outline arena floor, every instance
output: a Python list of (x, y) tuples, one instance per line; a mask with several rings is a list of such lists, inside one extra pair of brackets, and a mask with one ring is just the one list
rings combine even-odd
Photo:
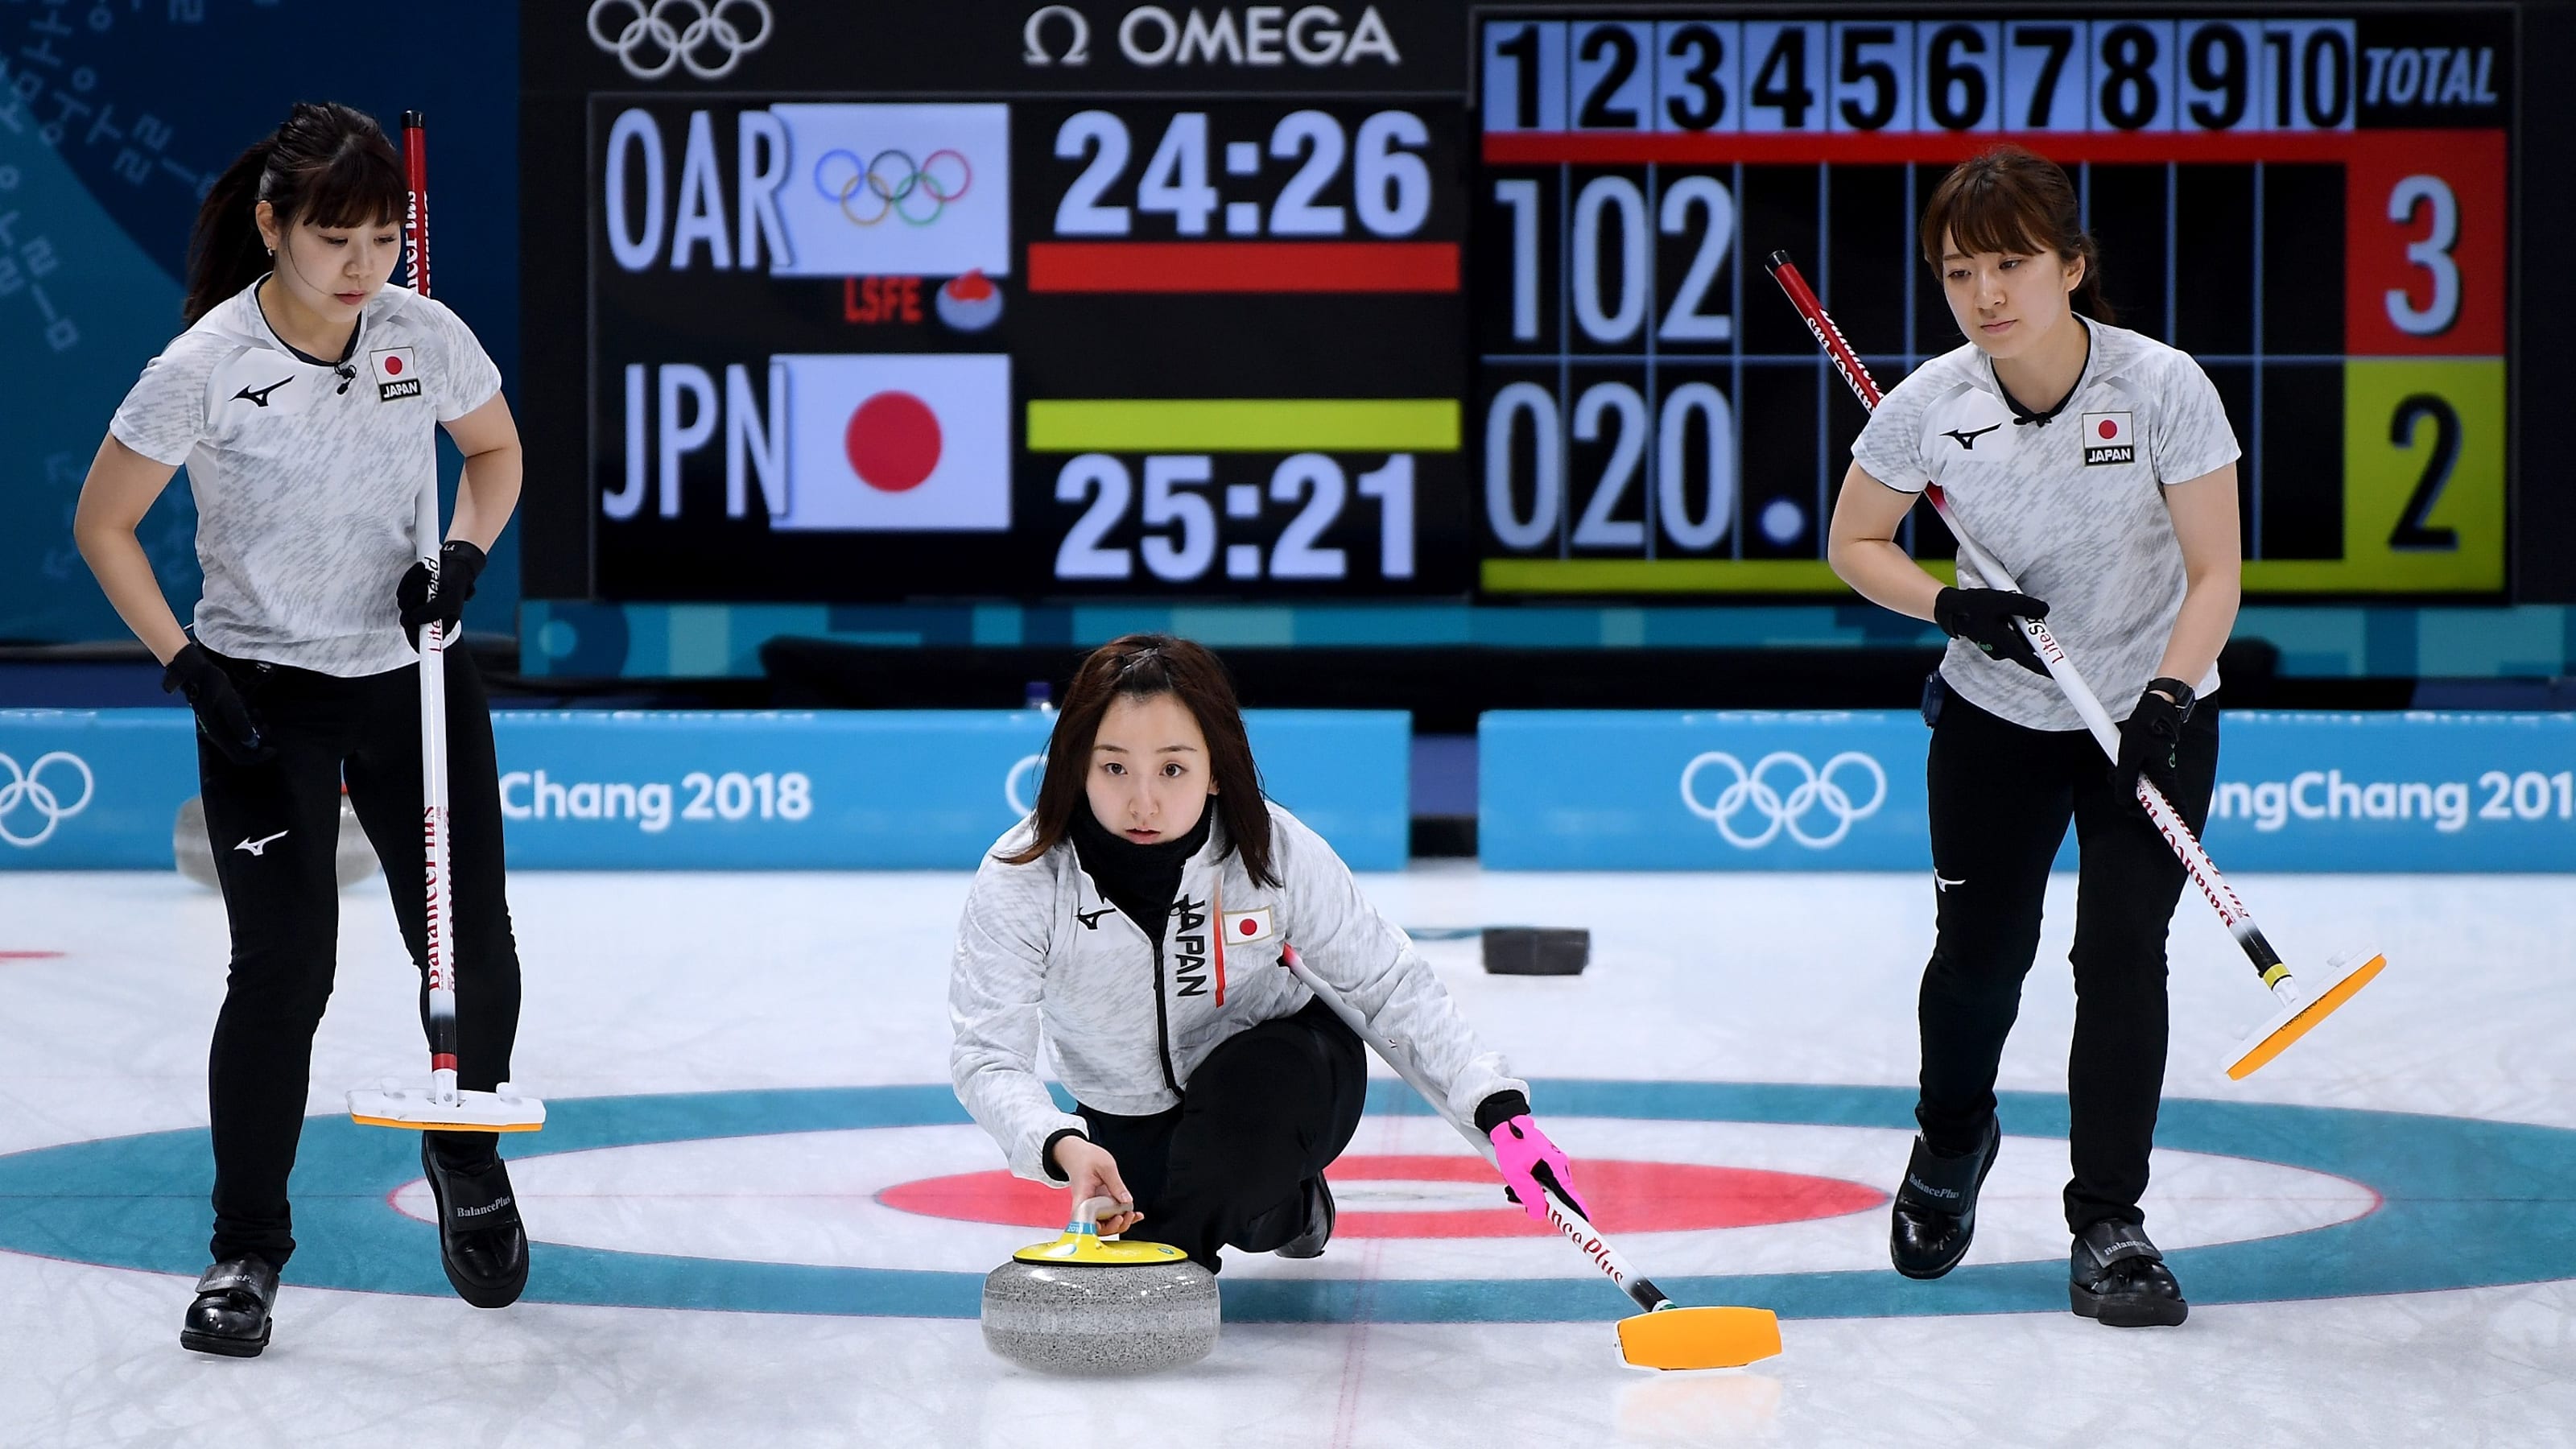
[[(2187, 900), (2174, 930), (2174, 1043), (2149, 1222), (2195, 1305), (2180, 1330), (2108, 1331), (2067, 1313), (2060, 1213), (2072, 878), (2052, 889), (2050, 928), (2004, 1068), (2006, 1142), (1968, 1265), (1940, 1284), (1905, 1283), (1885, 1267), (1885, 1195), (1903, 1165), (1914, 1058), (1913, 987), (1930, 940), (1930, 883), (1909, 875), (1511, 875), (1434, 865), (1364, 883), (1423, 946), (1484, 1036), (1507, 1052), (1630, 1258), (1681, 1299), (1776, 1307), (1786, 1352), (1746, 1371), (1653, 1376), (1622, 1365), (1609, 1324), (1626, 1305), (1578, 1256), (1533, 1233), (1467, 1171), (1463, 1146), (1389, 1081), (1336, 1177), (1344, 1228), (1322, 1260), (1229, 1259), (1224, 1339), (1199, 1367), (1125, 1383), (1046, 1379), (988, 1355), (972, 1317), (979, 1278), (1061, 1205), (994, 1178), (1000, 1157), (948, 1096), (943, 985), (964, 875), (520, 875), (512, 890), (528, 985), (518, 1076), (552, 1105), (550, 1129), (512, 1147), (536, 1268), (520, 1306), (480, 1313), (446, 1293), (409, 1140), (337, 1117), (345, 1088), (416, 1068), (413, 988), (379, 882), (346, 894), (340, 990), (320, 1038), (297, 1194), (299, 1249), (264, 1358), (209, 1360), (175, 1343), (205, 1240), (204, 1056), (225, 960), (221, 903), (171, 874), (0, 874), (0, 1441), (12, 1445), (1369, 1444), (2551, 1445), (2576, 1439), (2576, 880), (2542, 877), (2251, 877), (2238, 884), (2294, 963), (2352, 946), (2385, 951), (2392, 968), (2332, 1023), (2241, 1087), (2217, 1063), (2266, 1000), (2215, 921)], [(1486, 978), (1461, 927), (1508, 923), (1589, 926), (1595, 962), (1580, 979)]]

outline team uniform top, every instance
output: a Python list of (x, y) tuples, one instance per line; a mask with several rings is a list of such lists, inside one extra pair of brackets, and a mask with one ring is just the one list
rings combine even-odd
[[(2127, 716), (2160, 662), (2184, 596), (2188, 576), (2161, 487), (2203, 476), (2241, 456), (2223, 405), (2199, 365), (2186, 354), (2133, 331), (2088, 321), (2091, 350), (2073, 394), (2051, 423), (2018, 422), (1984, 353), (1969, 343), (1924, 364), (1884, 397), (1852, 448), (1856, 464), (1887, 486), (1912, 493), (1937, 482), (1963, 526), (2031, 595), (2049, 603), (2047, 623), (2114, 719)], [(1977, 707), (2017, 724), (2044, 730), (2080, 730), (2083, 721), (2052, 680), (1953, 639), (1940, 666), (1943, 681)], [(1958, 568), (1960, 587), (1991, 586), (1963, 559)], [(2219, 687), (2215, 665), (2194, 688), (2205, 695)]]
[(347, 677), (377, 674), (410, 664), (417, 658), (400, 627), (394, 587), (418, 554), (415, 530), (420, 492), (436, 477), (435, 425), (462, 417), (495, 396), (501, 376), (470, 330), (444, 305), (409, 290), (385, 286), (364, 306), (347, 352), (337, 361), (305, 355), (278, 337), (258, 304), (255, 284), (213, 308), (148, 364), (109, 425), (113, 436), (143, 456), (168, 465), (186, 464), (198, 517), (196, 543), (205, 583), (194, 614), (194, 635), (216, 653)]

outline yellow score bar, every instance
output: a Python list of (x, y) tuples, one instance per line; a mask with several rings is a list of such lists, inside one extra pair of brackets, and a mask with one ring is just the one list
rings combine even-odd
[(1188, 453), (1223, 452), (1455, 452), (1461, 445), (1461, 410), (1457, 399), (1174, 399), (1032, 400), (1026, 406), (1026, 446), (1031, 452)]

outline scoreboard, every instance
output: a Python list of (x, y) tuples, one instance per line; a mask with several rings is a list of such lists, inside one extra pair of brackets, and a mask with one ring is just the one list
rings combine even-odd
[[(1752, 258), (1791, 251), (1883, 386), (1964, 341), (1914, 242), (1922, 203), (1951, 164), (2008, 139), (2060, 162), (2076, 181), (2118, 322), (2191, 352), (2214, 381), (2238, 433), (2249, 592), (2494, 594), (2505, 586), (2507, 173), (2515, 30), (2509, 10), (2471, 7), (2168, 11), (2128, 19), (2102, 8), (1989, 16), (1951, 5), (1912, 12), (1848, 8), (1481, 12), (1477, 18), (1479, 158), (1473, 213), (1480, 587), (1490, 595), (1829, 592), (1822, 533), (1863, 417)], [(1949, 551), (1936, 519), (1907, 540), (1921, 557)]]
[[(1847, 598), (1823, 561), (1822, 535), (1862, 417), (1757, 264), (1775, 248), (1794, 255), (1884, 385), (1963, 342), (1913, 241), (1921, 205), (1950, 165), (2007, 139), (2061, 162), (2075, 179), (2118, 321), (2194, 355), (2238, 428), (2249, 593), (2497, 599), (2506, 589), (2516, 12), (2506, 5), (2099, 8), (1383, 3), (1252, 6), (978, 0), (876, 9), (809, 0), (595, 1), (522, 14), (525, 386), (532, 480), (526, 519), (531, 596), (843, 604), (930, 598)], [(1929, 562), (1951, 547), (1928, 513), (1904, 541)]]
[[(1262, 87), (1170, 97), (1103, 72), (1113, 35), (1080, 31), (1090, 68), (1065, 70), (1078, 14), (1041, 24), (959, 83), (896, 97), (867, 86), (685, 89), (613, 83), (583, 94), (590, 583), (602, 598), (865, 601), (920, 596), (1461, 594), (1474, 580), (1463, 439), (1465, 166), (1456, 96), (1383, 90), (1402, 44), (1374, 9), (1311, 7), (1265, 37), (1284, 71)], [(875, 31), (838, 7), (734, 3), (725, 22), (745, 46), (735, 84), (749, 84), (768, 45), (866, 49)], [(1220, 35), (1196, 11), (1164, 28), (1117, 26), (1127, 53), (1257, 57), (1266, 33), (1230, 18)], [(651, 11), (594, 5), (597, 35), (652, 50)], [(1031, 79), (1080, 84), (1077, 94), (1030, 96)]]

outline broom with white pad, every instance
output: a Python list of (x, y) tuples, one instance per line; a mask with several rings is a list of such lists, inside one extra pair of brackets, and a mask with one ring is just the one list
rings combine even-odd
[[(1735, 1368), (1778, 1354), (1782, 1347), (1776, 1315), (1771, 1310), (1745, 1307), (1681, 1307), (1633, 1269), (1590, 1222), (1545, 1162), (1534, 1168), (1548, 1195), (1543, 1205), (1549, 1224), (1645, 1311), (1621, 1320), (1618, 1329), (1624, 1359), (1633, 1366), (1661, 1370)], [(1452, 1114), (1444, 1098), (1417, 1075), (1408, 1057), (1395, 1049), (1371, 1023), (1307, 967), (1292, 946), (1282, 950), (1281, 964), (1342, 1020), (1390, 1066), (1491, 1165), (1500, 1168), (1492, 1141)]]
[[(427, 985), (431, 1070), (428, 1088), (406, 1087), (390, 1079), (376, 1089), (352, 1090), (348, 1098), (350, 1115), (358, 1123), (401, 1129), (509, 1132), (540, 1130), (546, 1120), (543, 1102), (511, 1093), (506, 1082), (497, 1093), (459, 1089), (452, 883), (450, 869), (452, 822), (448, 796), (444, 671), (445, 625), (433, 618), (419, 632), (420, 727), (424, 784), (423, 835), (425, 857)], [(423, 296), (429, 292), (424, 122), (420, 112), (406, 111), (401, 119), (410, 192), (409, 282)], [(435, 469), (418, 499), (415, 542), (435, 581), (441, 538)]]
[[(2243, 1038), (2224, 1063), (2225, 1076), (2238, 1081), (2261, 1068), (2347, 1002), (2385, 968), (2385, 956), (2375, 952), (2356, 962), (2353, 953), (2328, 958), (2323, 988), (2311, 990), (2297, 980), (2260, 931), (2246, 907), (2223, 878), (2182, 817), (2143, 774), (2136, 783), (2137, 798), (2272, 993), (2276, 1003), (2268, 1016)], [(1865, 406), (1874, 410), (1882, 394), (1785, 251), (1774, 251), (1768, 269), (1836, 368)], [(2097, 741), (2116, 763), (2120, 744), (2117, 728), (2042, 620), (2015, 618), (2036, 653)], [(1959, 554), (1990, 587), (2019, 592), (2019, 585), (1962, 527), (1936, 483), (1924, 491), (1957, 542)]]

